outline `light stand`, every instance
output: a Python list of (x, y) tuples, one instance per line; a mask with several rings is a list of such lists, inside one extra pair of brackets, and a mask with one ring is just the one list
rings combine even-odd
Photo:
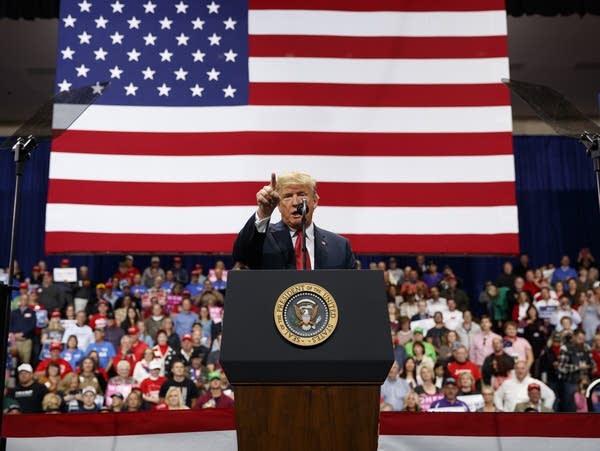
[(18, 138), (11, 151), (14, 153), (15, 171), (15, 189), (13, 203), (13, 212), (10, 241), (9, 262), (9, 276), (7, 285), (0, 284), (0, 299), (3, 307), (4, 321), (0, 322), (0, 337), (1, 341), (0, 348), (0, 367), (2, 370), (2, 374), (0, 378), (0, 402), (2, 406), (0, 413), (0, 451), (6, 451), (6, 439), (4, 435), (3, 425), (4, 413), (4, 401), (5, 397), (7, 352), (8, 350), (7, 339), (10, 328), (11, 302), (14, 278), (14, 268), (16, 241), (21, 195), (22, 177), (24, 173), (25, 163), (30, 157), (32, 152), (37, 145), (36, 139), (31, 135), (26, 138)]

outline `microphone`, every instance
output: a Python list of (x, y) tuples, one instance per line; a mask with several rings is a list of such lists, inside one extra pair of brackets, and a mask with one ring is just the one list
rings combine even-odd
[(306, 198), (302, 198), (302, 203), (298, 205), (296, 210), (299, 215), (305, 216), (309, 211), (309, 207), (308, 207)]

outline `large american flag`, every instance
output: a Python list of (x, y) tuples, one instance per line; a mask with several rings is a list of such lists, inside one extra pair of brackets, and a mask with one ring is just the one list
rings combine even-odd
[[(518, 252), (518, 224), (511, 136), (510, 96), (500, 79), (509, 76), (504, 2), (500, 0), (147, 0), (62, 0), (61, 5), (56, 92), (87, 85), (100, 90), (99, 82), (112, 82), (101, 97), (68, 130), (53, 141), (46, 223), (47, 252), (230, 252), (235, 235), (255, 209), (255, 191), (269, 182), (270, 172), (305, 171), (317, 178), (321, 201), (315, 216), (317, 225), (349, 237), (356, 252), (505, 254)], [(60, 129), (72, 119), (72, 105), (55, 105), (54, 128)]]

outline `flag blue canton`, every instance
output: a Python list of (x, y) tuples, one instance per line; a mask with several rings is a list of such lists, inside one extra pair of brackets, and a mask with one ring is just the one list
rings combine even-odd
[(56, 93), (109, 80), (111, 85), (96, 103), (101, 104), (147, 106), (207, 106), (248, 104), (248, 30), (246, 1), (149, 0), (144, 3), (140, 0), (62, 0), (61, 5), (56, 77)]

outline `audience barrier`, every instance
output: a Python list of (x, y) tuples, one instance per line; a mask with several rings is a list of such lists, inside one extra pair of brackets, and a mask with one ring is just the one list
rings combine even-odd
[[(142, 413), (112, 413), (57, 415), (9, 415), (5, 417), (5, 429), (7, 437), (7, 450), (12, 451), (38, 450), (61, 451), (68, 449), (131, 451), (172, 448), (177, 451), (208, 449), (212, 451), (236, 451), (235, 421), (232, 409), (221, 409), (209, 411), (173, 411)], [(418, 451), (429, 450), (458, 451), (562, 451), (569, 449), (580, 451), (598, 451), (600, 432), (596, 414), (468, 413), (401, 413), (387, 412), (381, 414), (380, 425), (379, 451)]]

